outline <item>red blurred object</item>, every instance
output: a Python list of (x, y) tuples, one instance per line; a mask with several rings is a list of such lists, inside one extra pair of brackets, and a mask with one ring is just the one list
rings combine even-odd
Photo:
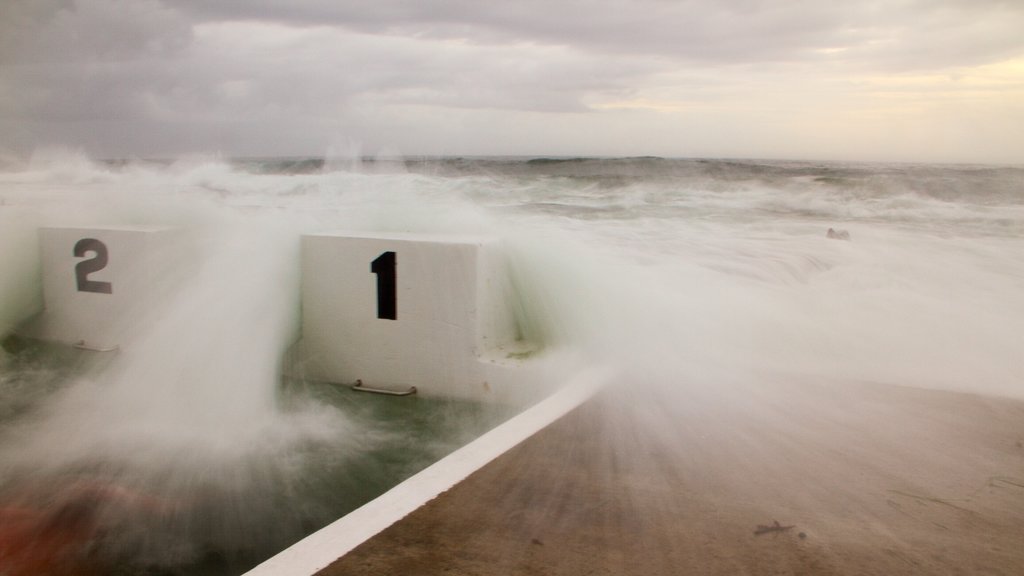
[(80, 479), (41, 498), (37, 490), (24, 490), (0, 509), (0, 576), (86, 576), (102, 573), (94, 553), (96, 543), (102, 535), (100, 517), (102, 511), (112, 509), (122, 514), (159, 514), (167, 509), (165, 503), (155, 498), (140, 494), (108, 482)]
[(91, 543), (97, 531), (95, 503), (84, 501), (71, 501), (54, 510), (42, 511), (16, 506), (0, 508), (0, 574), (7, 576), (86, 576), (96, 573), (88, 557)]

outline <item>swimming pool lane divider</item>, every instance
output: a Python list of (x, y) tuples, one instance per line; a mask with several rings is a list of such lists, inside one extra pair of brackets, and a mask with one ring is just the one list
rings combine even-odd
[(612, 379), (613, 371), (604, 365), (581, 370), (553, 394), (404, 481), (382, 495), (258, 565), (243, 576), (310, 576), (316, 573), (463, 480), (492, 461), (581, 405)]

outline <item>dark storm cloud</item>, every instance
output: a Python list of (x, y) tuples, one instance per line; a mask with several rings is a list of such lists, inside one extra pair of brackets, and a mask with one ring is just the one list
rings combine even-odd
[[(69, 143), (112, 154), (130, 153), (150, 139), (160, 151), (199, 147), (236, 150), (239, 143), (261, 142), (271, 154), (306, 138), (314, 148), (339, 133), (384, 134), (458, 132), (451, 123), (468, 122), (466, 114), (515, 125), (522, 114), (576, 115), (600, 109), (643, 107), (678, 110), (695, 105), (740, 109), (745, 123), (766, 98), (818, 79), (918, 74), (962, 74), (959, 68), (1003, 61), (1024, 55), (1024, 2), (991, 0), (919, 0), (827, 2), (812, 0), (524, 0), (509, 2), (394, 0), (359, 1), (305, 0), (7, 0), (0, 23), (0, 125), (7, 148)], [(492, 142), (488, 133), (471, 136), (471, 142)]]
[(821, 2), (761, 2), (746, 0), (709, 1), (621, 0), (583, 1), (524, 0), (516, 2), (477, 2), (458, 0), (427, 1), (383, 0), (370, 5), (360, 2), (304, 2), (300, 6), (281, 0), (250, 2), (225, 0), (218, 2), (187, 1), (190, 10), (200, 18), (274, 21), (307, 26), (318, 25), (339, 26), (366, 33), (464, 39), (479, 43), (531, 42), (618, 53), (649, 54), (715, 62), (788, 57), (810, 48), (829, 46), (838, 37), (847, 36), (850, 23), (867, 16), (862, 9), (844, 2), (828, 8)]
[(128, 2), (117, 0), (13, 0), (5, 3), (3, 16), (0, 20), (0, 63), (75, 63), (85, 61), (115, 61), (163, 56), (186, 47), (191, 37), (191, 22), (181, 13), (169, 8), (157, 0), (135, 0)]
[(928, 68), (982, 62), (1020, 53), (1024, 46), (1024, 4), (1013, 0), (874, 0), (855, 2), (823, 2), (816, 0), (563, 0), (522, 0), (514, 2), (379, 0), (370, 4), (363, 2), (319, 0), (298, 3), (285, 0), (188, 0), (179, 4), (198, 18), (272, 21), (304, 26), (338, 26), (367, 33), (465, 39), (486, 44), (525, 41), (609, 52), (659, 55), (669, 58), (716, 63), (800, 58), (815, 50), (844, 48), (850, 51), (847, 57), (876, 61), (888, 59), (903, 66)]
[(558, 49), (493, 44), (479, 47), (407, 36), (354, 33), (348, 28), (323, 25), (297, 30), (265, 16), (256, 21), (252, 12), (226, 13), (219, 19), (200, 11), (193, 13), (154, 1), (71, 0), (19, 4), (4, 25), (7, 42), (0, 57), (0, 117), (12, 122), (8, 142), (53, 131), (26, 123), (73, 123), (104, 121), (121, 122), (160, 121), (192, 124), (203, 119), (218, 124), (249, 119), (286, 122), (319, 117), (328, 121), (344, 117), (356, 98), (373, 99), (374, 103), (548, 111), (582, 111), (580, 93), (592, 89), (616, 90), (652, 67), (610, 59), (592, 60)]
[(128, 120), (150, 116), (146, 100), (148, 94), (164, 92), (180, 74), (183, 56), (192, 39), (191, 24), (180, 15), (156, 1), (144, 0), (125, 2), (114, 0), (44, 0), (37, 2), (15, 2), (9, 5), (0, 24), (0, 109), (0, 119), (30, 121), (41, 119), (56, 121)]

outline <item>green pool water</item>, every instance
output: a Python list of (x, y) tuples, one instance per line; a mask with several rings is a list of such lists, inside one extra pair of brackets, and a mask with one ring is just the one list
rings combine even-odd
[[(111, 575), (220, 576), (240, 574), (307, 535), (361, 506), (517, 413), (518, 408), (417, 396), (394, 397), (362, 392), (330, 383), (283, 377), (277, 395), (278, 408), (285, 413), (316, 405), (321, 417), (345, 422), (341, 433), (291, 445), (285, 450), (253, 448), (254, 456), (196, 467), (187, 453), (140, 472), (132, 455), (114, 460), (100, 453), (54, 469), (6, 469), (0, 472), (0, 505), (36, 506), (42, 513), (50, 513), (69, 488), (83, 484), (115, 487), (118, 495), (112, 505), (105, 496), (94, 500), (98, 528), (77, 544), (83, 564)], [(0, 364), (0, 456), (45, 417), (50, 400), (75, 385), (76, 374), (101, 372), (109, 357), (61, 346), (7, 338)]]

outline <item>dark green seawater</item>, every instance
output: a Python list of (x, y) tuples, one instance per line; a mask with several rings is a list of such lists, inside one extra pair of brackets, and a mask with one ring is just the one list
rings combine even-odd
[[(281, 413), (300, 412), (314, 405), (322, 416), (344, 422), (343, 435), (289, 444), (290, 454), (223, 462), (232, 469), (228, 475), (216, 470), (218, 462), (208, 462), (209, 471), (189, 463), (187, 454), (181, 454), (182, 463), (158, 462), (154, 469), (141, 469), (127, 458), (82, 457), (70, 463), (46, 469), (6, 468), (0, 473), (0, 503), (8, 507), (29, 507), (55, 517), (86, 506), (96, 523), (82, 565), (111, 575), (224, 576), (242, 573), (291, 544), (366, 503), (490, 429), (516, 412), (512, 407), (415, 396), (396, 397), (362, 392), (338, 384), (283, 378), (277, 394)], [(0, 369), (0, 438), (9, 442), (35, 420), (46, 417), (48, 403), (70, 390), (79, 374), (100, 372), (116, 353), (97, 353), (10, 336), (3, 341), (6, 357)]]

